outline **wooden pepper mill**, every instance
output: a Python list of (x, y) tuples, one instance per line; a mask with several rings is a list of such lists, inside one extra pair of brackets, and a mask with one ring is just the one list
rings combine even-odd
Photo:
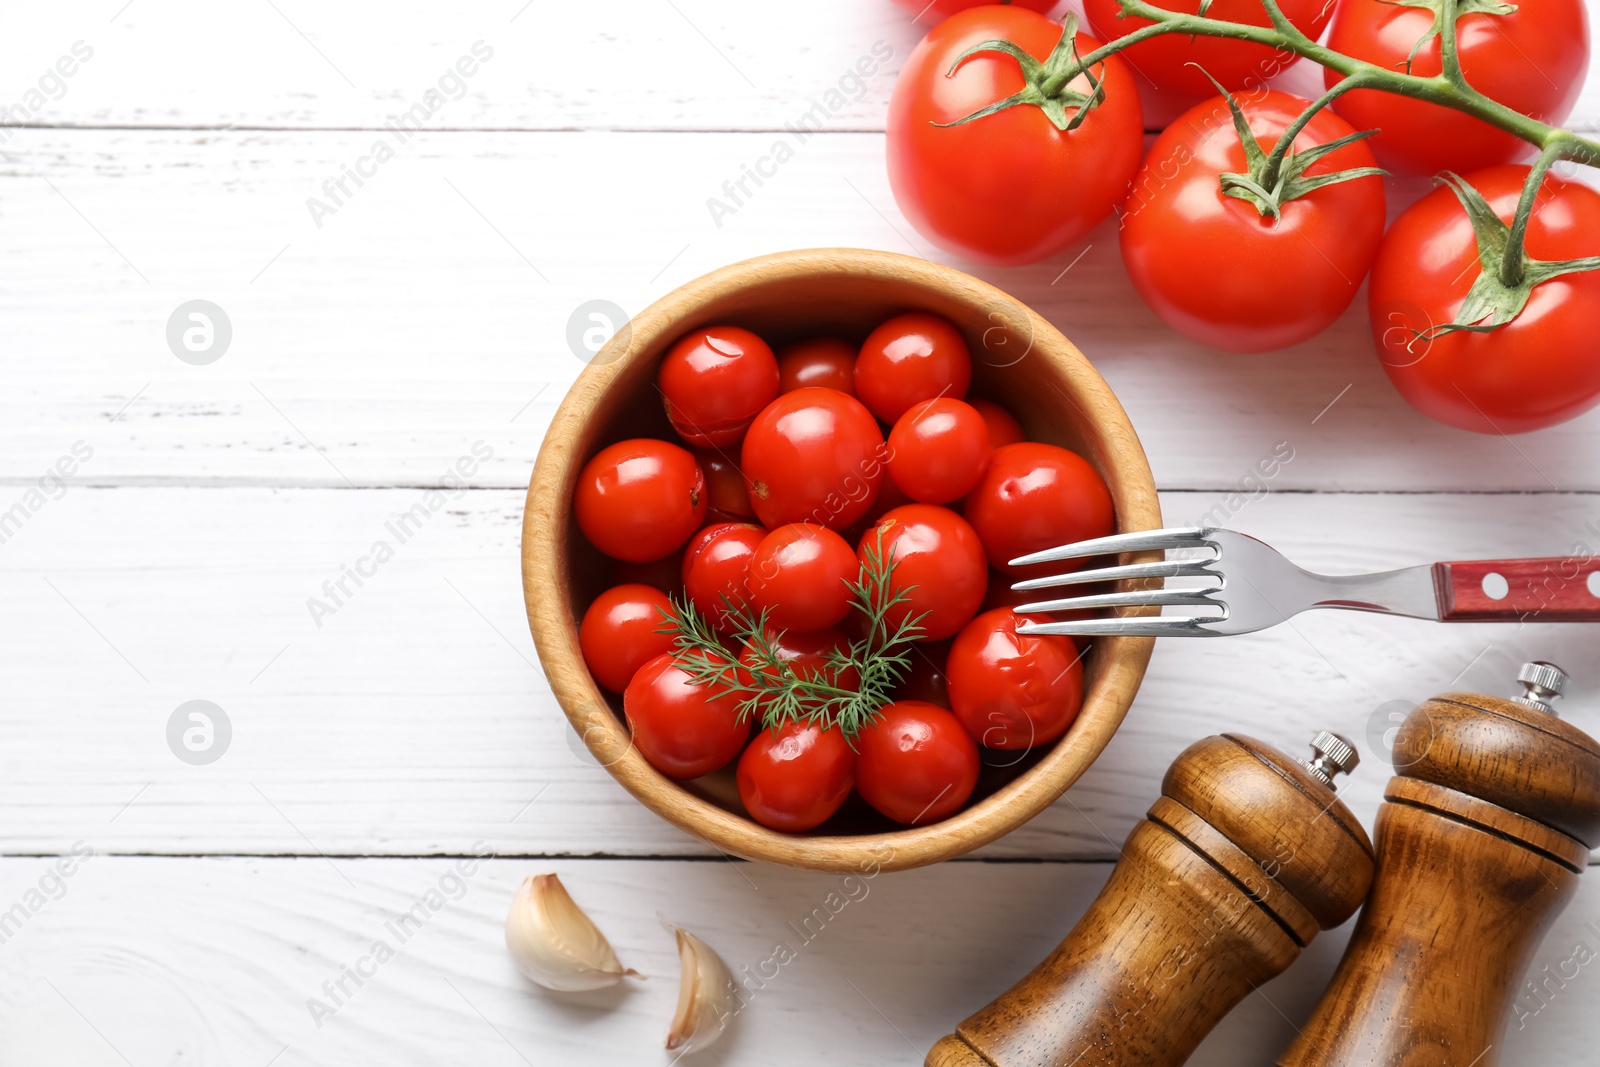
[(1551, 664), (1530, 662), (1518, 674), (1526, 693), (1515, 700), (1462, 692), (1435, 697), (1412, 711), (1400, 727), (1395, 746), (1396, 776), (1391, 779), (1375, 823), (1377, 866), (1375, 883), (1342, 961), (1312, 1018), (1279, 1062), (1284, 1067), (1494, 1067), (1527, 964), (1557, 915), (1571, 901), (1600, 831), (1600, 749), (1595, 740), (1557, 717), (1550, 703), (1565, 687), (1567, 676)]
[(1333, 774), (1350, 772), (1359, 761), (1355, 748), (1342, 738), (1322, 731), (1312, 742), (1314, 757), (1302, 763), (1252, 738), (1231, 734), (1209, 737), (1189, 747), (1167, 770), (1160, 797), (1128, 838), (1107, 885), (1062, 943), (1027, 976), (932, 1047), (926, 1067), (1159, 1067), (1182, 1064), (1216, 1023), (1255, 987), (1284, 971), (1318, 932), (1348, 920), (1366, 896), (1374, 867), (1368, 836), (1333, 791)]

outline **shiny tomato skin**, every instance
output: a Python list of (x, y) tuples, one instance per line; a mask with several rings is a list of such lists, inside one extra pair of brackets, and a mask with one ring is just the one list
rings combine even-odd
[[(1576, 103), (1588, 70), (1589, 40), (1584, 0), (1518, 0), (1515, 12), (1501, 16), (1478, 11), (1458, 16), (1458, 51), (1465, 78), (1475, 89), (1511, 108), (1554, 125), (1562, 125)], [(1333, 109), (1357, 129), (1378, 129), (1380, 133), (1369, 141), (1383, 166), (1431, 175), (1447, 169), (1461, 173), (1528, 158), (1534, 149), (1525, 141), (1454, 109), (1375, 90), (1354, 90), (1334, 102)], [(1339, 53), (1403, 71), (1407, 55), (1432, 26), (1433, 11), (1396, 5), (1380, 0), (1341, 0), (1328, 45)], [(1438, 36), (1420, 50), (1411, 65), (1412, 74), (1437, 77), (1442, 68)], [(1339, 76), (1326, 70), (1325, 80), (1330, 87)]]
[(694, 537), (685, 551), (682, 569), (684, 587), (691, 602), (718, 630), (728, 630), (733, 626), (725, 598), (737, 608), (746, 607), (749, 601), (748, 573), (750, 564), (765, 533), (763, 528), (753, 524), (725, 523), (706, 527)]
[[(1169, 325), (1201, 344), (1245, 354), (1280, 349), (1311, 338), (1332, 324), (1350, 305), (1377, 252), (1386, 219), (1383, 179), (1372, 175), (1328, 186), (1283, 204), (1280, 221), (1264, 216), (1250, 203), (1221, 193), (1220, 174), (1248, 172), (1244, 150), (1221, 98), (1211, 98), (1176, 120), (1156, 139), (1122, 214), (1121, 247), (1130, 279), (1145, 302)], [(1259, 142), (1268, 150), (1310, 102), (1285, 93), (1264, 90), (1235, 96)], [(1324, 109), (1295, 140), (1296, 149), (1306, 149), (1355, 132), (1342, 119)], [(1355, 143), (1316, 162), (1307, 173), (1313, 175), (1376, 164), (1365, 143)]]
[[(1464, 210), (1450, 190), (1440, 187), (1419, 201), (1393, 222), (1373, 269), (1368, 295), (1373, 343), (1388, 376), (1410, 405), (1439, 422), (1470, 431), (1493, 434), (1527, 433), (1574, 418), (1600, 403), (1600, 363), (1594, 341), (1600, 334), (1600, 272), (1573, 273), (1534, 287), (1524, 310), (1511, 322), (1486, 334), (1461, 331), (1418, 341), (1412, 331), (1452, 321), (1479, 270), (1475, 239)], [(1585, 185), (1547, 175), (1529, 224), (1525, 250), (1536, 260), (1563, 260), (1600, 255), (1600, 193)], [(1530, 167), (1510, 164), (1466, 175), (1502, 220), (1510, 223)]]
[(780, 375), (780, 392), (786, 393), (803, 387), (823, 387), (854, 395), (854, 370), (857, 348), (844, 340), (834, 337), (817, 337), (792, 343), (780, 350), (777, 356)]
[(888, 818), (905, 825), (923, 825), (949, 817), (963, 807), (975, 789), (980, 765), (977, 747), (958, 719), (949, 710), (927, 702), (899, 701), (882, 707), (879, 717), (861, 730), (857, 738), (857, 790), (866, 802)]
[(677, 665), (672, 654), (661, 655), (642, 666), (624, 691), (624, 709), (635, 747), (654, 768), (669, 778), (681, 780), (696, 778), (725, 766), (739, 754), (749, 736), (749, 723), (740, 721), (736, 695), (719, 693), (714, 685), (697, 685), (690, 674)]
[[(860, 683), (859, 674), (852, 665), (836, 671), (830, 665), (833, 653), (849, 653), (849, 640), (839, 628), (831, 627), (807, 632), (785, 631), (769, 626), (766, 633), (777, 657), (801, 678), (813, 678), (845, 688), (856, 689)], [(763, 673), (771, 671), (747, 642), (738, 654), (739, 678), (748, 684), (752, 676), (751, 672)]]
[(690, 444), (703, 447), (726, 447), (739, 443), (752, 419), (779, 394), (779, 373), (775, 356), (765, 341), (751, 331), (731, 326), (712, 326), (696, 330), (679, 340), (662, 360), (656, 375), (668, 418), (678, 434)]
[(1011, 412), (996, 402), (981, 398), (967, 397), (966, 402), (975, 408), (984, 419), (988, 429), (991, 447), (996, 448), (1026, 440), (1026, 435), (1020, 423)]
[(838, 531), (848, 528), (870, 510), (885, 475), (887, 445), (873, 415), (856, 398), (832, 389), (808, 387), (780, 395), (754, 419), (742, 445), (741, 464), (753, 506), (762, 523), (770, 528), (797, 522), (812, 522)]
[(681, 546), (700, 525), (708, 506), (704, 476), (689, 451), (664, 441), (641, 438), (619, 442), (601, 450), (581, 471), (575, 493), (574, 512), (583, 535), (605, 554), (619, 560), (642, 563), (660, 559)]
[[(1113, 504), (1104, 480), (1088, 461), (1064, 448), (1039, 442), (1023, 442), (996, 449), (984, 476), (964, 501), (963, 513), (982, 541), (990, 566), (1009, 575), (1025, 576), (1038, 571), (1010, 566), (1010, 560), (1036, 551), (1109, 535), (1116, 530)], [(1072, 561), (1044, 566), (1062, 570), (1074, 568)]]
[[(1295, 60), (1295, 56), (1252, 43), (1212, 37), (1165, 34), (1133, 46), (1119, 53), (1133, 69), (1159, 88), (1192, 96), (1215, 94), (1215, 88), (1200, 70), (1186, 64), (1197, 64), (1229, 89), (1256, 89)], [(1085, 0), (1084, 7), (1094, 33), (1107, 40), (1118, 39), (1150, 24), (1149, 20), (1133, 17), (1120, 18), (1118, 0)], [(1319, 39), (1335, 10), (1331, 0), (1280, 0), (1280, 8), (1293, 24), (1313, 40)], [(1270, 19), (1260, 0), (1217, 0), (1205, 11), (1210, 18), (1261, 26), (1270, 26)], [(1193, 13), (1197, 6), (1189, 0), (1151, 0), (1155, 7)]]
[(718, 449), (697, 449), (691, 450), (706, 479), (708, 507), (707, 517), (709, 521), (722, 522), (750, 521), (755, 517), (743, 476), (732, 453)]
[(649, 585), (625, 584), (604, 591), (586, 610), (580, 626), (580, 647), (590, 672), (603, 687), (614, 692), (624, 692), (633, 676), (643, 664), (674, 649), (672, 635), (657, 632), (665, 620), (664, 613), (671, 613), (671, 604), (667, 594)]
[(909, 313), (886, 320), (870, 334), (860, 349), (854, 372), (855, 394), (875, 416), (892, 426), (913, 404), (940, 397), (963, 399), (972, 377), (971, 354), (963, 336), (947, 319), (927, 313)]
[(956, 512), (936, 505), (910, 504), (890, 511), (862, 536), (857, 555), (864, 565), (870, 549), (881, 552), (882, 558), (895, 560), (891, 588), (907, 596), (886, 614), (891, 628), (909, 617), (923, 614), (921, 640), (935, 641), (955, 635), (974, 615), (983, 599), (987, 576), (983, 546), (972, 526)]
[(989, 749), (1020, 750), (1051, 742), (1063, 735), (1078, 715), (1083, 699), (1083, 674), (1080, 654), (1071, 639), (1065, 636), (1017, 634), (1020, 618), (1010, 608), (1000, 608), (978, 616), (958, 635), (951, 649), (947, 670), (951, 708), (975, 741)]
[(924, 503), (945, 504), (966, 495), (977, 483), (987, 465), (992, 449), (988, 425), (977, 409), (957, 399), (939, 398), (915, 404), (898, 419), (888, 438), (890, 479), (913, 500)]
[(789, 722), (776, 731), (764, 729), (755, 736), (740, 758), (736, 776), (740, 798), (750, 816), (763, 826), (790, 833), (806, 832), (822, 824), (838, 810), (854, 787), (857, 756), (838, 728), (804, 722)]
[[(946, 126), (1019, 91), (1025, 84), (1015, 58), (991, 52), (975, 55), (947, 78), (954, 61), (969, 47), (993, 39), (1009, 40), (1042, 62), (1061, 38), (1063, 26), (1042, 15), (1013, 6), (988, 6), (961, 12), (930, 30), (908, 59), (893, 89), (887, 123), (887, 163), (891, 187), (902, 212), (920, 233), (945, 250), (977, 262), (994, 265), (1019, 265), (1044, 259), (1071, 246), (1097, 225), (1121, 202), (1142, 155), (1143, 117), (1133, 74), (1118, 56), (1109, 57), (1098, 71), (1106, 97), (1073, 132), (1059, 131), (1039, 107), (1020, 105), (961, 125)], [(1098, 42), (1080, 32), (1076, 42), (1080, 55), (1098, 47)], [(1072, 86), (1086, 93), (1092, 90), (1082, 76)]]
[(767, 611), (770, 625), (784, 630), (812, 631), (832, 626), (843, 620), (853, 600), (850, 585), (858, 576), (858, 562), (854, 549), (839, 533), (810, 523), (785, 524), (767, 533), (758, 546), (750, 564), (748, 581), (754, 608)]
[[(961, 11), (995, 2), (993, 0), (895, 0), (896, 4), (915, 17), (917, 22), (927, 25), (934, 25)], [(1016, 6), (1041, 13), (1048, 13), (1056, 4), (1058, 0), (1003, 0)]]

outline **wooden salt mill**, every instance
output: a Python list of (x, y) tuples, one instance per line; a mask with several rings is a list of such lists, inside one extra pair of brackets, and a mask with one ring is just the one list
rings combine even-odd
[(1433, 698), (1412, 711), (1401, 725), (1394, 749), (1396, 769), (1376, 819), (1377, 865), (1376, 881), (1342, 961), (1312, 1018), (1279, 1062), (1284, 1067), (1491, 1067), (1499, 1061), (1504, 1032), (1531, 958), (1557, 915), (1572, 899), (1594, 843), (1600, 839), (1600, 748), (1594, 739), (1559, 719), (1549, 703), (1563, 692), (1568, 677), (1551, 663), (1529, 663), (1518, 674), (1526, 693), (1515, 699), (1457, 692)]
[(1324, 731), (1312, 741), (1313, 757), (1302, 763), (1252, 738), (1228, 734), (1203, 739), (1183, 752), (1164, 775), (1162, 794), (1128, 838), (1107, 885), (1062, 943), (1026, 977), (935, 1045), (926, 1058), (927, 1067), (1156, 1067), (1182, 1064), (1216, 1023), (1255, 987), (1284, 971), (1318, 932), (1348, 920), (1366, 896), (1374, 867), (1369, 837), (1333, 791), (1333, 774), (1350, 772), (1359, 760), (1352, 744)]

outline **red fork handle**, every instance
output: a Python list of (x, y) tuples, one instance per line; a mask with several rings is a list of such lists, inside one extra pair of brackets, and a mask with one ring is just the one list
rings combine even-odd
[(1435, 563), (1433, 571), (1441, 621), (1600, 622), (1600, 557), (1585, 555), (1559, 558), (1448, 562)]

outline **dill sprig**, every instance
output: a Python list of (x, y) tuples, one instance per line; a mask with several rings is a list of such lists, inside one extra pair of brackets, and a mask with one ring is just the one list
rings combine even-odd
[[(791, 722), (803, 721), (838, 727), (852, 746), (857, 733), (876, 718), (911, 665), (910, 645), (922, 636), (926, 611), (915, 615), (895, 610), (908, 601), (912, 587), (895, 590), (892, 579), (897, 563), (892, 552), (884, 553), (881, 530), (867, 547), (856, 580), (850, 583), (851, 608), (865, 617), (864, 636), (830, 652), (825, 668), (802, 675), (779, 652), (784, 632), (771, 629), (767, 610), (756, 613), (723, 597), (732, 637), (749, 650), (751, 663), (740, 665), (710, 622), (687, 597), (673, 596), (671, 613), (663, 612), (663, 621), (656, 631), (673, 636), (678, 664), (699, 684), (713, 687), (718, 695), (737, 695), (741, 720), (757, 719), (774, 731)], [(838, 685), (837, 680), (853, 669), (860, 681), (857, 688)]]

